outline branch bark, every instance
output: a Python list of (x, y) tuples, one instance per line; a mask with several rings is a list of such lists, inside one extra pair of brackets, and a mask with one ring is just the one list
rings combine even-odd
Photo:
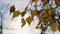
[[(45, 34), (45, 32), (48, 27), (51, 23), (49, 23), (49, 24), (45, 26), (41, 33), (41, 34)], [(46, 28), (46, 26), (47, 26), (47, 27)]]
[(1, 13), (0, 11), (1, 17), (1, 23), (0, 28), (1, 26), (1, 32), (0, 33), (2, 34), (2, 28), (3, 18)]

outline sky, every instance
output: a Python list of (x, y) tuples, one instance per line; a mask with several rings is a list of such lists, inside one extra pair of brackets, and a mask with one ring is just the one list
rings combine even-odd
[[(11, 5), (15, 5), (17, 11), (18, 10), (24, 10), (24, 9), (27, 5), (29, 1), (27, 0), (0, 0), (1, 4), (0, 2), (0, 7), (1, 11), (0, 11), (3, 15), (3, 34), (36, 34), (34, 33), (38, 31), (39, 33), (39, 30), (35, 31), (34, 27), (35, 29), (35, 26), (31, 24), (31, 25), (30, 27), (27, 23), (22, 29), (21, 26), (21, 17), (22, 19), (21, 15), (17, 17), (12, 20), (11, 21), (12, 15), (11, 13), (11, 15), (9, 14), (10, 12), (9, 13), (10, 7)], [(26, 14), (24, 17), (24, 19), (25, 19), (31, 14), (27, 13)], [(27, 17), (26, 18), (26, 16), (27, 16)], [(0, 16), (0, 18), (1, 18), (1, 17)], [(33, 27), (32, 28), (32, 26), (33, 26)]]
[[(29, 0), (0, 0), (0, 11), (3, 15), (3, 32), (2, 30), (3, 34), (40, 34), (41, 30), (39, 29), (35, 29), (35, 28), (38, 23), (39, 19), (35, 16), (34, 18), (34, 22), (33, 24), (33, 20), (30, 26), (27, 24), (22, 28), (21, 27), (22, 24), (21, 21), (22, 18), (20, 14), (17, 18), (16, 16), (13, 20), (11, 20), (13, 13), (12, 14), (8, 14), (11, 12), (9, 12), (10, 8), (11, 5), (15, 5), (16, 9), (16, 10), (23, 11), (24, 9), (28, 4)], [(28, 13), (26, 13), (24, 17), (23, 18), (25, 19), (32, 14)], [(49, 27), (46, 32), (49, 31), (48, 33), (51, 34), (53, 34), (52, 31), (51, 32)], [(59, 32), (60, 31), (56, 31), (55, 34), (57, 34), (58, 33), (59, 34)], [(0, 24), (1, 22), (1, 15), (0, 17)]]

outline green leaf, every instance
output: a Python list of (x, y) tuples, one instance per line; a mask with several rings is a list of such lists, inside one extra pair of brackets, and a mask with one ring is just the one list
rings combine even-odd
[(20, 15), (20, 12), (19, 11), (15, 11), (14, 13), (13, 11), (13, 15), (12, 19)]

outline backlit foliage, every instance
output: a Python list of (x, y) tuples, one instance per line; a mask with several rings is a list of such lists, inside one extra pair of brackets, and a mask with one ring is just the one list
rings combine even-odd
[(24, 16), (26, 12), (24, 11), (22, 11), (21, 14), (22, 18)]
[(54, 31), (56, 30), (57, 24), (56, 22), (52, 22), (50, 26), (51, 30)]
[(26, 23), (23, 17), (21, 20), (22, 25), (20, 26), (23, 27)]
[(56, 5), (59, 6), (60, 6), (60, 0), (55, 0)]
[(60, 32), (60, 24), (58, 24), (58, 29)]
[(42, 29), (43, 31), (44, 28), (43, 24), (42, 26), (41, 24), (40, 29)]
[(10, 8), (10, 13), (14, 12), (15, 10), (15, 6), (13, 4)]
[[(37, 16), (39, 20), (39, 21), (36, 27), (38, 29), (39, 27), (42, 31), (41, 34), (42, 34), (43, 30), (45, 32), (49, 25), (50, 27), (50, 28), (54, 33), (55, 31), (58, 27), (59, 32), (60, 30), (60, 20), (59, 22), (60, 18), (59, 19), (56, 19), (55, 16), (56, 16), (55, 9), (56, 8), (60, 6), (60, 0), (54, 0), (56, 5), (56, 7), (54, 8), (53, 9), (51, 4), (50, 7), (49, 6), (46, 10), (45, 8), (41, 10), (35, 10), (37, 9), (33, 10), (30, 10), (31, 12), (30, 14), (32, 15), (30, 16), (25, 19), (23, 18), (24, 16), (27, 12), (26, 11), (28, 7), (23, 11), (22, 12), (18, 11), (15, 11), (15, 6), (11, 6), (10, 9), (10, 13), (13, 13), (13, 17), (11, 18), (14, 18), (20, 15), (22, 16), (21, 23), (23, 24), (21, 26), (23, 27), (26, 23), (26, 22), (30, 25), (34, 19), (34, 16)], [(47, 3), (48, 5), (50, 0), (41, 0), (43, 4), (42, 8), (43, 7), (46, 5), (47, 8)], [(40, 0), (32, 0), (32, 3), (35, 2), (35, 4)], [(60, 17), (60, 15), (58, 16)], [(52, 2), (52, 1), (51, 0), (51, 2)], [(32, 5), (32, 4), (31, 3), (31, 5)], [(36, 7), (35, 6), (35, 8), (36, 8)], [(28, 11), (29, 11), (29, 10), (28, 10)]]
[(37, 3), (39, 0), (33, 0), (31, 1)]
[(50, 2), (48, 1), (50, 0), (42, 0), (43, 4), (44, 5)]
[(14, 10), (12, 19), (20, 15), (20, 12), (19, 11), (15, 11)]
[(30, 16), (26, 18), (27, 23), (30, 25), (33, 19), (32, 20), (32, 16), (31, 18)]

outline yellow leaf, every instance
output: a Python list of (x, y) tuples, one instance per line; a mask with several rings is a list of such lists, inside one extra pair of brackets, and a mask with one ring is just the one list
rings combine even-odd
[(15, 11), (15, 6), (13, 4), (10, 8), (10, 14)]
[(52, 16), (53, 10), (51, 9), (47, 9), (47, 14), (50, 16)]
[(48, 19), (50, 22), (53, 18), (52, 17), (48, 17)]
[(22, 17), (25, 15), (26, 11), (22, 11), (21, 14)]
[(45, 18), (44, 20), (42, 17), (41, 22), (45, 22)]
[(37, 3), (39, 0), (33, 0), (31, 1)]
[(49, 18), (46, 18), (44, 24), (47, 25), (49, 20), (47, 19)]
[(58, 23), (54, 22), (52, 23), (51, 23), (50, 27), (53, 32), (56, 30), (57, 24)]
[(55, 4), (58, 6), (60, 6), (60, 0), (55, 0)]
[(45, 13), (44, 14), (44, 18), (49, 18), (47, 19), (52, 20), (55, 15), (55, 13), (53, 9), (51, 8), (52, 9), (47, 9)]
[(31, 16), (34, 17), (36, 15), (33, 13), (31, 13)]
[(26, 23), (24, 19), (24, 18), (21, 19), (22, 27), (26, 24)]
[(43, 17), (45, 18), (48, 17), (48, 14), (45, 12)]
[(60, 32), (60, 24), (58, 24), (58, 29)]
[(15, 11), (14, 13), (13, 11), (13, 15), (12, 19), (20, 15), (20, 12), (19, 11)]
[(40, 19), (42, 17), (39, 15), (36, 16)]
[(55, 16), (55, 12), (53, 8), (49, 8), (51, 9), (47, 9), (46, 12), (48, 15), (48, 16), (53, 17), (51, 16)]
[(36, 17), (40, 18), (40, 13), (42, 12), (38, 11), (32, 11), (31, 15), (33, 16), (31, 17), (38, 16)]
[(31, 15), (33, 18), (36, 14), (37, 16), (37, 11), (32, 11)]
[(44, 4), (44, 5), (48, 3), (50, 1), (48, 0), (42, 0)]
[(40, 27), (40, 29), (42, 29), (43, 31), (44, 28), (42, 24)]
[(28, 16), (26, 20), (29, 25), (30, 25), (33, 19), (31, 19), (33, 18), (29, 16), (29, 18)]

